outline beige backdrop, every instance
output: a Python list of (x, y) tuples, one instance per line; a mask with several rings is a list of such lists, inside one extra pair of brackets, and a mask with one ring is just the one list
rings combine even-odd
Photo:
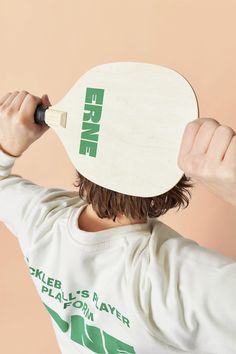
[[(81, 75), (95, 65), (115, 61), (136, 61), (160, 64), (175, 69), (190, 81), (198, 97), (201, 116), (212, 117), (236, 130), (236, 42), (235, 38), (236, 26), (235, 22), (236, 0), (63, 0), (45, 0), (41, 1), (29, 0), (0, 0), (0, 96), (12, 90), (26, 90), (38, 96), (47, 92), (53, 105), (59, 101)], [(0, 352), (8, 354), (60, 354), (48, 315), (33, 285), (17, 241), (6, 227), (0, 222)], [(213, 249), (236, 260), (236, 210), (208, 191), (202, 185), (197, 185), (193, 191), (189, 207), (180, 211), (171, 211), (160, 219), (187, 237), (195, 240), (204, 247)], [(42, 138), (34, 143), (15, 164), (13, 172), (44, 186), (51, 186), (77, 190), (72, 185), (75, 180), (75, 170), (56, 134), (49, 130)]]

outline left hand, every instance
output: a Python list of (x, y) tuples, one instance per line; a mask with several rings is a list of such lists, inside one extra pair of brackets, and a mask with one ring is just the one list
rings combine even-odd
[(50, 102), (46, 95), (43, 95), (42, 98), (30, 94), (26, 91), (15, 91), (12, 93), (8, 93), (1, 98), (0, 99), (0, 150), (14, 157), (19, 157), (31, 144), (42, 136), (49, 128), (47, 124), (42, 125), (34, 123), (34, 115), (37, 105), (41, 104), (45, 106), (51, 106)]

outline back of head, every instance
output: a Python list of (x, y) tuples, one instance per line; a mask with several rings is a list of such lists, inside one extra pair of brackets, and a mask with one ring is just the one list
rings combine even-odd
[(147, 217), (153, 218), (154, 217), (158, 217), (165, 214), (170, 209), (178, 207), (178, 211), (181, 207), (186, 208), (189, 204), (189, 200), (191, 196), (189, 189), (194, 187), (190, 177), (183, 176), (175, 186), (170, 190), (161, 195), (150, 197), (140, 197), (128, 195), (113, 191), (100, 186), (92, 182), (82, 175), (76, 169), (76, 182), (72, 184), (79, 188), (78, 192), (81, 199), (85, 200), (89, 204), (91, 204), (93, 209), (99, 218), (106, 218), (115, 220), (118, 215), (125, 215), (128, 219), (147, 220)]

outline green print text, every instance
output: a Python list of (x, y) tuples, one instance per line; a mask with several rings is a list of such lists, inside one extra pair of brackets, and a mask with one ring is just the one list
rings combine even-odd
[(89, 156), (96, 157), (97, 152), (98, 138), (98, 133), (100, 129), (100, 126), (99, 122), (101, 118), (103, 99), (104, 93), (104, 89), (94, 88), (90, 88), (88, 87), (86, 91), (83, 119), (82, 126), (82, 130), (80, 144), (79, 153), (84, 155), (89, 154)]
[(71, 323), (71, 334), (70, 336), (71, 340), (87, 348), (96, 353), (101, 354), (107, 354), (105, 353), (114, 354), (135, 354), (135, 351), (133, 347), (119, 340), (102, 330), (97, 327), (86, 324), (82, 316), (76, 315), (72, 315), (70, 318), (70, 323), (64, 320), (53, 310), (48, 306), (44, 304), (46, 308), (51, 316), (55, 321), (59, 327), (62, 332), (68, 332)]
[[(70, 339), (75, 342), (85, 347), (98, 354), (136, 354), (133, 346), (129, 345), (114, 337), (97, 327), (85, 323), (85, 318), (93, 322), (97, 311), (104, 312), (104, 317), (108, 314), (114, 316), (124, 325), (130, 328), (130, 322), (128, 318), (122, 315), (120, 311), (115, 307), (106, 302), (102, 302), (99, 295), (94, 290), (91, 294), (89, 290), (75, 290), (66, 294), (63, 290), (62, 282), (58, 279), (47, 276), (45, 272), (37, 268), (29, 266), (31, 276), (37, 279), (41, 283), (41, 292), (42, 294), (54, 299), (62, 305), (62, 310), (64, 310), (71, 306), (80, 311), (85, 317), (75, 314), (71, 315), (69, 319), (65, 320), (54, 310), (43, 301), (44, 304), (47, 310), (62, 332), (67, 332), (71, 327)], [(90, 309), (94, 307), (94, 314)], [(86, 302), (90, 300), (89, 307)]]
[[(64, 309), (71, 306), (75, 308), (80, 310), (85, 316), (89, 320), (94, 321), (94, 314), (84, 299), (90, 298), (90, 294), (89, 290), (77, 290), (73, 292), (65, 293), (62, 288), (62, 283), (60, 280), (49, 277), (41, 270), (33, 267), (29, 267), (31, 275), (38, 279), (43, 283), (41, 288), (41, 292), (49, 297), (53, 298), (62, 304)], [(130, 329), (130, 322), (128, 318), (122, 314), (120, 312), (117, 308), (113, 306), (108, 303), (101, 301), (95, 290), (91, 296), (93, 302), (93, 306), (99, 311), (103, 311), (114, 316), (126, 326)]]

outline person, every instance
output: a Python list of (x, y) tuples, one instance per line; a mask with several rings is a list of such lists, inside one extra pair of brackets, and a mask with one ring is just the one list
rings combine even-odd
[(120, 353), (158, 354), (183, 353), (236, 354), (236, 262), (181, 235), (158, 219), (160, 215), (175, 207), (189, 202), (185, 194), (192, 185), (187, 183), (192, 179), (203, 183), (213, 192), (235, 207), (236, 203), (236, 139), (234, 130), (210, 118), (200, 118), (189, 123), (185, 128), (178, 158), (178, 165), (185, 173), (177, 185), (163, 195), (150, 198), (143, 198), (123, 195), (94, 184), (77, 171), (79, 192), (41, 186), (10, 172), (14, 163), (32, 143), (41, 137), (50, 127), (35, 124), (33, 117), (37, 104), (51, 105), (47, 96), (37, 97), (23, 90), (6, 93), (0, 100), (0, 219), (17, 238), (34, 284), (51, 320), (62, 354), (89, 353), (111, 354)]

